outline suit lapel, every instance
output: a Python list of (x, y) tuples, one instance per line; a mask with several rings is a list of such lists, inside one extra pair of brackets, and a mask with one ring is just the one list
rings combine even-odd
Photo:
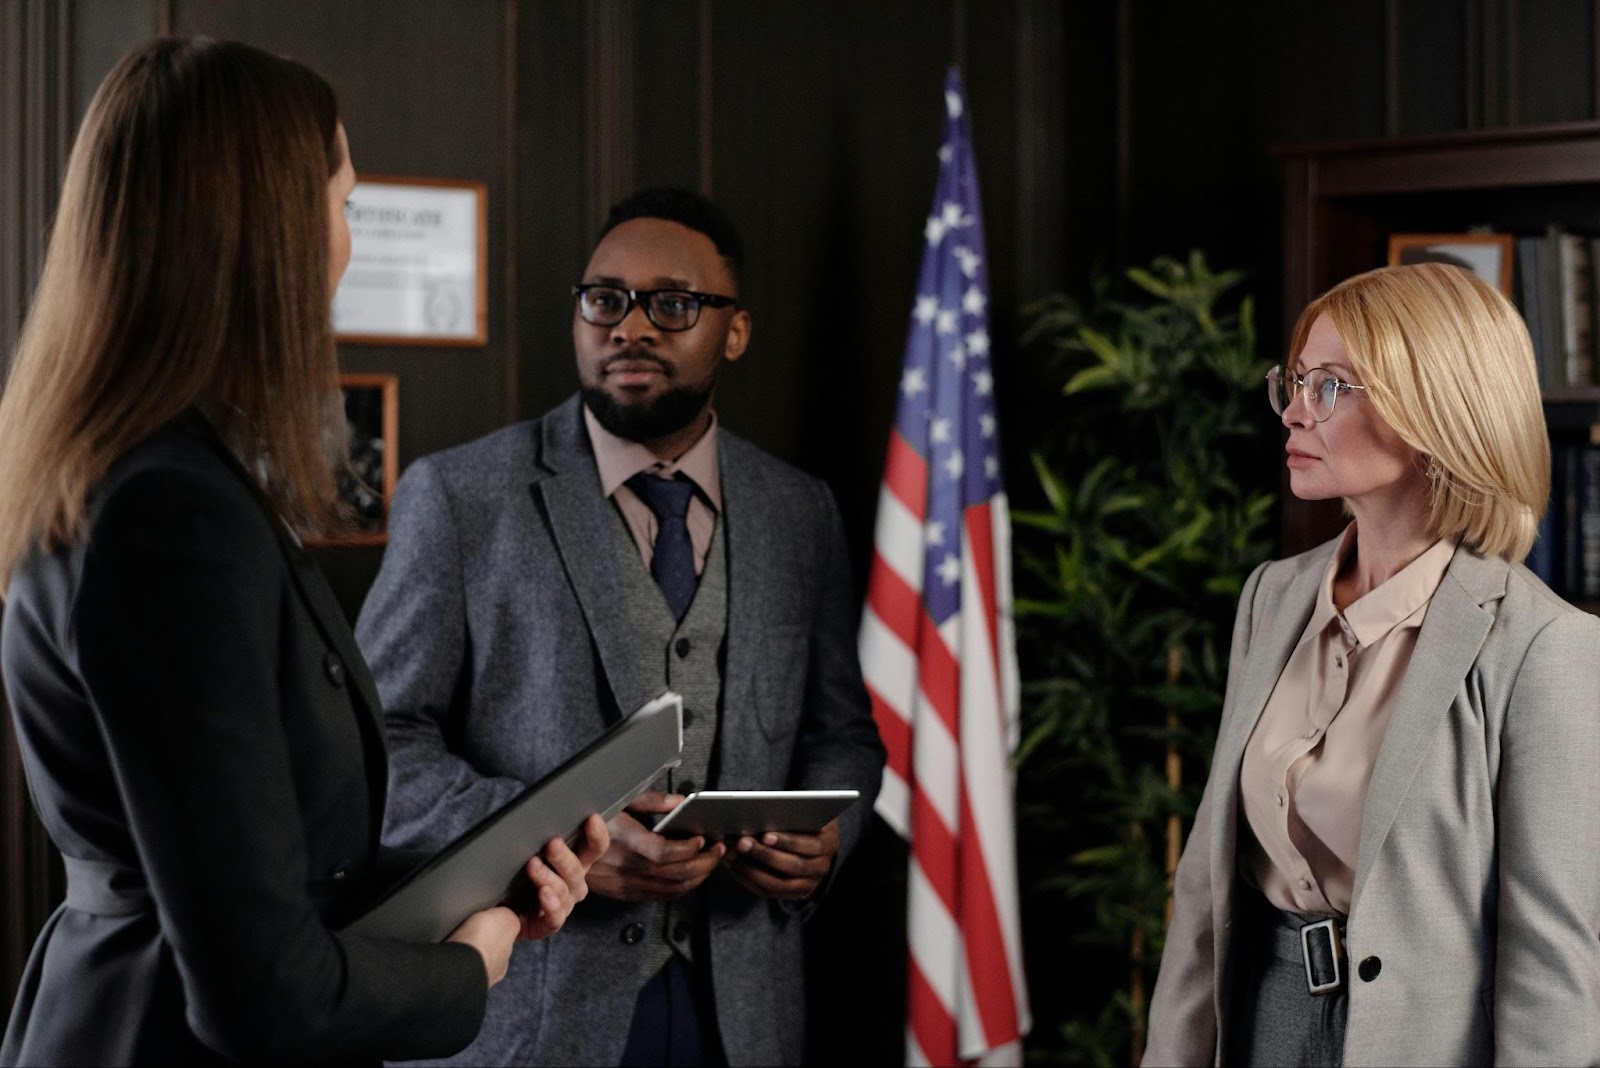
[(1429, 606), (1414, 647), (1372, 774), (1365, 802), (1351, 905), (1353, 914), (1367, 878), (1415, 775), (1437, 738), (1439, 723), (1460, 691), (1460, 685), (1477, 658), (1495, 617), (1481, 605), (1504, 593), (1508, 564), (1497, 558), (1485, 558), (1459, 548)]
[(1236, 779), (1245, 746), (1314, 610), (1318, 589), (1335, 546), (1335, 542), (1308, 557), (1281, 591), (1262, 589), (1257, 595), (1265, 610), (1254, 623), (1254, 639), (1245, 663), (1228, 726), (1216, 745), (1220, 759), (1212, 774), (1228, 773), (1230, 783)]
[[(1239, 778), (1245, 746), (1314, 610), (1319, 585), (1338, 539), (1305, 557), (1297, 571), (1279, 589), (1261, 588), (1256, 595), (1262, 613), (1253, 622), (1253, 637), (1232, 709), (1223, 710), (1228, 722), (1217, 743), (1211, 776), (1216, 784), (1225, 784), (1211, 829), (1212, 886), (1225, 889), (1213, 899), (1215, 926), (1225, 941), (1232, 907), (1232, 893), (1237, 851)], [(1218, 945), (1218, 966), (1226, 957), (1226, 944)]]
[(655, 695), (647, 693), (626, 617), (624, 596), (605, 532), (613, 520), (607, 511), (615, 506), (602, 494), (594, 456), (583, 425), (579, 399), (573, 397), (543, 418), (538, 469), (529, 490), (543, 513), (595, 645), (620, 715), (625, 715)]
[(374, 682), (339, 603), (319, 570), (251, 475), (206, 418), (193, 410), (176, 420), (183, 430), (205, 438), (255, 495), (278, 542), (299, 597), (323, 637), (343, 663), (344, 676), (351, 691), (367, 754), (368, 772), (369, 812), (374, 842), (380, 836), (387, 791), (387, 755), (381, 718), (382, 706)]
[(748, 465), (738, 463), (738, 443), (725, 433), (719, 433), (718, 451), (723, 509), (721, 519), (726, 538), (728, 598), (727, 643), (723, 706), (726, 710), (751, 708), (757, 649), (764, 632), (759, 594), (763, 577), (776, 571), (767, 557), (770, 540), (761, 536), (759, 510), (755, 505), (761, 491), (758, 481), (751, 477)]

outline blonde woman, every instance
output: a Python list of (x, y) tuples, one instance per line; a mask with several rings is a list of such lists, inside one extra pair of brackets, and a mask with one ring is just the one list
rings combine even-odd
[(1512, 304), (1469, 272), (1436, 263), (1380, 269), (1346, 281), (1311, 304), (1296, 325), (1289, 364), (1269, 374), (1269, 396), (1285, 427), (1290, 488), (1301, 499), (1342, 498), (1353, 521), (1338, 538), (1305, 554), (1259, 567), (1241, 593), (1223, 714), (1209, 782), (1177, 874), (1174, 915), (1151, 1008), (1146, 1064), (1592, 1064), (1600, 1062), (1600, 621), (1564, 603), (1522, 566), (1548, 495), (1549, 451), (1529, 335)]
[(8, 578), (0, 661), (31, 795), (67, 866), (67, 902), (46, 922), (26, 968), (0, 1052), (0, 1064), (347, 1063), (450, 1055), (470, 1042), (483, 1022), (488, 988), (504, 976), (515, 939), (552, 934), (586, 892), (585, 872), (609, 841), (598, 816), (577, 855), (558, 840), (527, 864), (537, 901), (522, 918), (506, 907), (477, 912), (440, 946), (338, 933), (385, 875), (379, 844), (387, 771), (377, 694), (337, 603), (295, 535), (334, 522), (333, 464), (326, 418), (338, 394), (329, 305), (350, 250), (343, 208), (355, 179), (332, 88), (308, 68), (236, 43), (162, 39), (142, 46), (115, 66), (92, 100), (69, 163), (45, 268), (0, 407), (0, 573)]

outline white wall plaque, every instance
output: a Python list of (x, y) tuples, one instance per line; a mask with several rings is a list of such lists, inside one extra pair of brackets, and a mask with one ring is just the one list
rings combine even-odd
[(333, 319), (337, 341), (350, 343), (483, 346), (487, 341), (486, 260), (486, 185), (479, 181), (359, 176), (346, 208), (352, 239), (351, 261), (334, 298)]

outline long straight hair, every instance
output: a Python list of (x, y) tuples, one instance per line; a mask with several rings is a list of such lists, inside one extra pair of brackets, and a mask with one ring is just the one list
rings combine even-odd
[(0, 576), (7, 576), (27, 553), (84, 537), (86, 499), (114, 460), (193, 404), (202, 404), (286, 521), (311, 534), (337, 521), (332, 448), (343, 435), (330, 311), (327, 184), (342, 163), (336, 95), (326, 81), (304, 66), (239, 43), (162, 38), (139, 47), (116, 64), (94, 95), (72, 150), (42, 274), (0, 401)]

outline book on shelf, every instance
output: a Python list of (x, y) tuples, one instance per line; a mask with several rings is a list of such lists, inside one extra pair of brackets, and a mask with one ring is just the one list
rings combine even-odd
[(1515, 242), (1517, 303), (1530, 333), (1541, 390), (1549, 392), (1600, 385), (1600, 331), (1595, 322), (1600, 305), (1600, 236), (1572, 234), (1552, 225), (1542, 236), (1520, 236)]
[(1570, 601), (1600, 601), (1600, 423), (1590, 429), (1589, 440), (1561, 440), (1552, 444), (1552, 471), (1550, 500), (1535, 543), (1526, 560), (1526, 565), (1559, 595)]

